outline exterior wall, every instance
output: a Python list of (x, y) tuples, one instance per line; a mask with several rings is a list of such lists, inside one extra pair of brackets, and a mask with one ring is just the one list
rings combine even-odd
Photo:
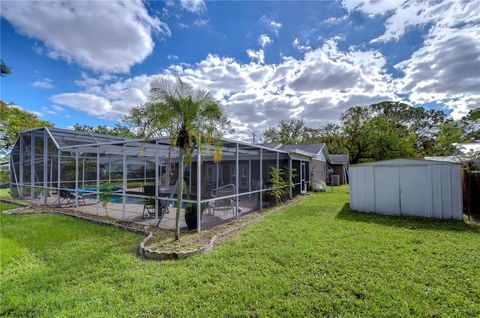
[(339, 175), (340, 186), (341, 185), (346, 184), (345, 179), (345, 169), (343, 165), (335, 165), (331, 164), (330, 166), (332, 167), (333, 171), (332, 175)]
[(412, 164), (406, 164), (396, 163), (398, 164), (381, 163), (370, 165), (358, 165), (350, 166), (350, 207), (354, 210), (369, 212), (374, 212), (387, 215), (406, 215), (445, 219), (462, 219), (463, 215), (462, 208), (462, 192), (460, 178), (460, 166), (453, 164), (435, 164), (423, 162)]
[(310, 171), (311, 181), (318, 181), (320, 180), (326, 182), (327, 178), (327, 172), (326, 174), (327, 168), (327, 162), (318, 160), (314, 159), (313, 158), (310, 162)]

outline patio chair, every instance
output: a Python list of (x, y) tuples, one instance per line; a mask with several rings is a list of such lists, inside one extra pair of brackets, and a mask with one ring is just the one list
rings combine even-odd
[(85, 205), (85, 200), (83, 196), (78, 194), (75, 194), (65, 189), (60, 189), (60, 201), (58, 202), (58, 206), (65, 205), (70, 205), (74, 204), (78, 201), (79, 204), (82, 203)]
[[(155, 217), (155, 186), (146, 185), (142, 188), (144, 188), (144, 195), (150, 197), (144, 199), (144, 203), (142, 215), (142, 219), (153, 218)], [(158, 222), (156, 226), (160, 223), (164, 215), (169, 212), (168, 205), (164, 200), (158, 200)]]
[(233, 197), (231, 197), (227, 197), (232, 195), (236, 194), (235, 185), (231, 184), (230, 184), (216, 188), (211, 191), (211, 196), (214, 198), (220, 198), (225, 197), (229, 198), (220, 199), (213, 201), (208, 205), (214, 215), (216, 211), (224, 211), (224, 214), (227, 214), (230, 209), (233, 213), (235, 209), (235, 202)]
[[(143, 210), (142, 215), (142, 219), (153, 218), (155, 217), (155, 199), (153, 198), (146, 198), (144, 202)], [(162, 218), (164, 214), (168, 213), (168, 206), (165, 201), (161, 200), (158, 200), (158, 216), (160, 220)]]

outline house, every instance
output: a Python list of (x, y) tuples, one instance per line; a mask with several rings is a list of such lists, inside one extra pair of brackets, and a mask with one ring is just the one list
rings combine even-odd
[(262, 146), (278, 150), (285, 151), (292, 154), (302, 155), (309, 158), (309, 169), (308, 174), (310, 177), (311, 182), (320, 181), (327, 182), (328, 178), (329, 170), (328, 164), (329, 160), (329, 154), (327, 146), (323, 143), (301, 144), (288, 144), (286, 145), (278, 143), (267, 143)]
[(477, 142), (473, 143), (457, 143), (451, 144), (456, 147), (457, 150), (453, 153), (453, 156), (457, 156), (464, 157), (480, 153), (480, 142)]
[(348, 184), (348, 171), (349, 155), (347, 154), (331, 154), (329, 157), (330, 161), (329, 162), (330, 168), (331, 166), (332, 171), (329, 175), (328, 181), (331, 183), (332, 181), (332, 175), (338, 175), (339, 177), (339, 185)]
[(456, 149), (451, 155), (447, 156), (428, 156), (423, 159), (429, 160), (449, 162), (474, 162), (479, 166), (480, 148), (480, 142), (475, 142), (473, 143), (456, 143), (452, 144)]

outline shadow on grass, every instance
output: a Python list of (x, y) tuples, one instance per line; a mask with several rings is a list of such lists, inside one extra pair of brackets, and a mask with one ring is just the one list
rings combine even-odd
[(373, 213), (359, 212), (351, 210), (348, 203), (345, 203), (340, 212), (336, 216), (337, 219), (349, 221), (369, 223), (400, 228), (415, 229), (440, 230), (441, 231), (466, 231), (480, 233), (480, 226), (466, 223), (464, 221), (456, 220), (444, 220), (421, 217), (403, 216), (389, 216)]

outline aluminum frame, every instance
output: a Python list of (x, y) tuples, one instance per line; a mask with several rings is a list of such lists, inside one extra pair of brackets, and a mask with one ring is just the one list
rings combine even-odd
[[(35, 200), (35, 141), (38, 137), (35, 133), (43, 129), (43, 138), (44, 142), (43, 151), (43, 184), (38, 188), (43, 188), (43, 203), (47, 205), (48, 189), (54, 189), (52, 175), (50, 179), (50, 188), (48, 184), (48, 142), (52, 142), (57, 151), (57, 178), (56, 183), (57, 199), (60, 203), (60, 192), (62, 180), (62, 150), (74, 154), (75, 162), (75, 185), (73, 190), (71, 186), (66, 187), (76, 192), (75, 204), (78, 208), (79, 178), (79, 152), (96, 153), (90, 157), (82, 157), (82, 183), (84, 187), (86, 182), (96, 182), (95, 194), (97, 209), (96, 214), (99, 215), (100, 193), (100, 182), (107, 181), (102, 179), (101, 166), (101, 153), (109, 154), (108, 163), (108, 182), (119, 177), (112, 178), (112, 161), (118, 161), (111, 159), (121, 155), (122, 165), (122, 193), (122, 219), (125, 219), (126, 201), (127, 196), (144, 198), (145, 196), (126, 193), (128, 182), (137, 180), (128, 178), (127, 145), (137, 143), (145, 148), (148, 157), (155, 161), (155, 223), (159, 222), (158, 208), (160, 199), (167, 201), (177, 201), (172, 198), (160, 197), (159, 192), (161, 174), (159, 146), (171, 146), (167, 137), (158, 137), (150, 140), (140, 139), (132, 139), (92, 134), (93, 133), (78, 132), (60, 129), (43, 127), (21, 133), (17, 140), (19, 144), (20, 174), (16, 186), (20, 185), (19, 195), (23, 197), (25, 155), (24, 150), (26, 134), (30, 134), (30, 177), (31, 198)], [(293, 153), (250, 143), (224, 138), (222, 140), (228, 152), (234, 155), (235, 183), (235, 194), (226, 196), (213, 198), (202, 198), (202, 160), (209, 160), (211, 154), (201, 152), (196, 149), (196, 200), (187, 199), (182, 201), (197, 204), (197, 230), (202, 231), (202, 205), (221, 199), (235, 198), (234, 218), (240, 217), (239, 198), (246, 195), (259, 194), (260, 209), (263, 209), (263, 198), (262, 193), (273, 189), (264, 185), (265, 160), (272, 160), (271, 156), (275, 153), (274, 158), (276, 167), (280, 169), (280, 154), (288, 155), (288, 169), (292, 170), (292, 161), (308, 161), (308, 156), (304, 159), (292, 158)], [(248, 191), (240, 193), (240, 160), (248, 161)], [(252, 190), (252, 160), (259, 160), (259, 189)], [(96, 160), (95, 178), (85, 178), (85, 159)], [(76, 145), (62, 145), (55, 137), (66, 138), (70, 144), (78, 134), (80, 143)], [(293, 198), (293, 188), (302, 182), (292, 184), (292, 173), (289, 173), (289, 197)], [(215, 164), (215, 185), (219, 186), (219, 163)], [(143, 176), (143, 182), (147, 183), (147, 159), (144, 159)], [(189, 189), (191, 194), (192, 176), (192, 167), (190, 167), (189, 178)], [(254, 159), (250, 156), (255, 150), (259, 155), (259, 159)], [(51, 176), (53, 171), (53, 156), (52, 160)], [(309, 177), (304, 183), (310, 183)], [(267, 159), (265, 159), (265, 154), (268, 150)], [(71, 184), (73, 181), (65, 181)]]

